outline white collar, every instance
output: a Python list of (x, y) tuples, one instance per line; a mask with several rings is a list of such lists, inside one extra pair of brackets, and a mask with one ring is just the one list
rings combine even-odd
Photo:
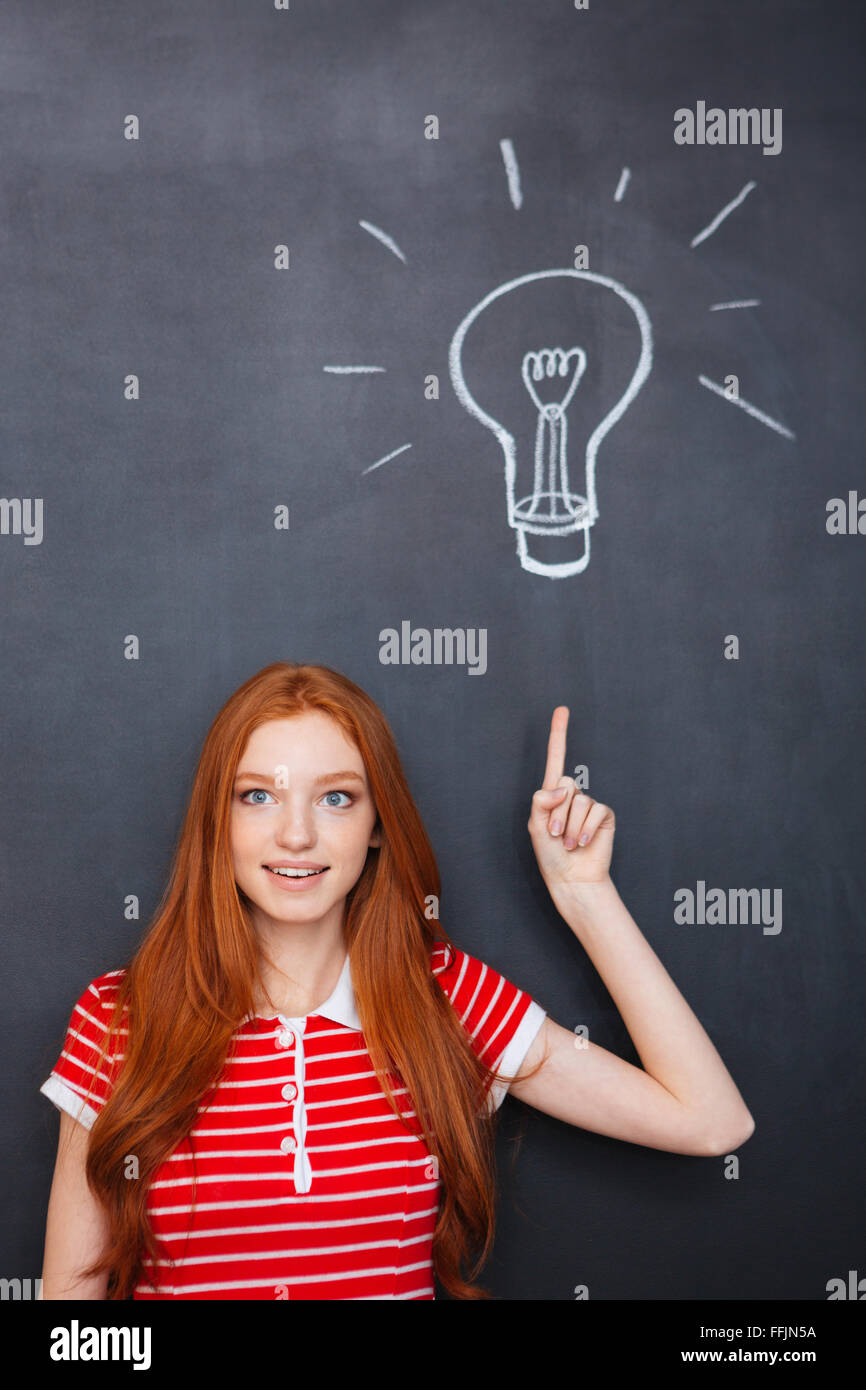
[(313, 1012), (330, 1020), (344, 1025), (356, 1031), (361, 1031), (361, 1023), (357, 1012), (351, 975), (349, 955), (347, 952), (340, 976), (334, 989), (326, 1001)]

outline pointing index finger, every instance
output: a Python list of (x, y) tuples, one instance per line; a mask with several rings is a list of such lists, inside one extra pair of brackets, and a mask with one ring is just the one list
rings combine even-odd
[(547, 751), (547, 760), (542, 789), (553, 789), (564, 774), (566, 746), (566, 733), (569, 717), (568, 707), (558, 705), (553, 712)]

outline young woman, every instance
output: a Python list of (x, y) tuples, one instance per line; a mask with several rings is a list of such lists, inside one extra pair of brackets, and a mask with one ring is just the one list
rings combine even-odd
[(474, 1281), (489, 1252), (494, 1229), (494, 1115), (506, 1092), (572, 1125), (679, 1154), (720, 1155), (740, 1146), (754, 1130), (753, 1120), (714, 1046), (628, 913), (609, 876), (615, 815), (564, 777), (568, 708), (553, 711), (544, 781), (533, 797), (527, 826), (542, 875), (557, 908), (597, 967), (633, 1039), (645, 1071), (554, 1023), (528, 994), (453, 944), (438, 918), (440, 876), (387, 723), (379, 707), (350, 679), (324, 666), (273, 663), (246, 682), (223, 706), (206, 737), (165, 895), (131, 963), (94, 979), (75, 1005), (61, 1056), (41, 1089), (63, 1112), (48, 1213), (43, 1278), (45, 1299), (432, 1299), (433, 1271), (454, 1298), (488, 1297)]

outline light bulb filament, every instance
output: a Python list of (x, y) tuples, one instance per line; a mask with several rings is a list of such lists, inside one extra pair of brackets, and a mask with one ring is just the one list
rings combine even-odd
[[(532, 498), (523, 499), (518, 505), (520, 514), (523, 518), (546, 519), (552, 523), (581, 515), (586, 512), (586, 499), (570, 493), (567, 460), (567, 421), (566, 410), (586, 367), (586, 355), (580, 347), (574, 347), (568, 351), (558, 348), (527, 352), (522, 360), (522, 377), (526, 388), (538, 411), (534, 457), (534, 484)], [(534, 383), (559, 377), (560, 384), (569, 373), (572, 360), (574, 365), (570, 380), (559, 400), (541, 400)]]

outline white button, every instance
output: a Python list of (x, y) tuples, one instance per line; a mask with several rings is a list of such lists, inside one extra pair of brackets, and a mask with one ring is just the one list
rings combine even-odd
[(282, 1140), (280, 1146), (282, 1152), (287, 1153), (295, 1152), (296, 1144), (294, 1137), (290, 1136), (285, 1136)]
[(288, 1101), (293, 1100), (297, 1093), (297, 1087), (292, 1083), (288, 1083), (282, 1087), (281, 1095)]
[(292, 1031), (287, 1029), (282, 1029), (276, 1038), (276, 1043), (278, 1047), (289, 1049), (294, 1043), (294, 1035)]

